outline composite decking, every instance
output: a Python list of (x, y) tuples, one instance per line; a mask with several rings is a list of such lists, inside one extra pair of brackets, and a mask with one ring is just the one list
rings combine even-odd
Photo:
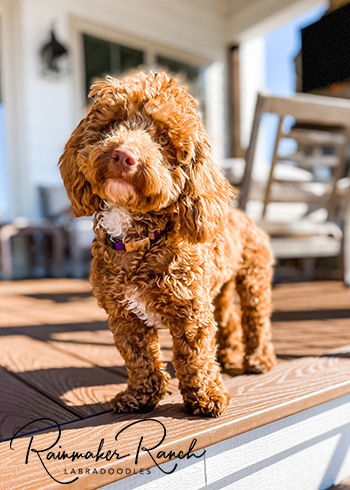
[[(144, 435), (148, 448), (155, 446), (161, 439), (165, 426), (167, 435), (160, 448), (176, 453), (187, 450), (194, 439), (198, 439), (194, 451), (350, 393), (350, 348), (344, 347), (350, 344), (350, 291), (339, 282), (302, 283), (276, 286), (273, 291), (274, 308), (272, 333), (279, 364), (272, 372), (262, 376), (240, 376), (233, 378), (224, 373), (224, 380), (233, 400), (227, 414), (217, 421), (190, 416), (183, 411), (171, 360), (171, 338), (166, 330), (159, 331), (163, 356), (171, 376), (167, 395), (159, 407), (150, 414), (116, 415), (111, 411), (107, 401), (126, 386), (127, 374), (122, 358), (115, 349), (105, 314), (97, 305), (88, 282), (81, 280), (58, 279), (0, 283), (0, 434), (1, 488), (26, 489), (62, 488), (45, 470), (37, 454), (27, 453), (30, 437), (29, 432), (34, 432), (36, 448), (49, 448), (57, 434), (56, 421), (60, 426), (66, 451), (89, 449), (96, 451), (102, 437), (111, 446), (117, 432), (133, 422), (143, 421)], [(140, 433), (133, 425), (128, 431), (127, 440), (120, 435), (118, 448), (121, 454), (130, 454), (118, 462), (119, 473), (107, 471), (115, 462), (98, 461), (79, 460), (79, 464), (63, 461), (47, 461), (47, 468), (59, 481), (75, 478), (66, 471), (78, 466), (84, 472), (68, 488), (97, 488), (127, 476), (126, 469), (132, 467), (133, 471), (153, 467), (155, 463), (146, 451), (140, 451), (139, 460), (135, 463), (135, 452), (140, 441)], [(91, 467), (107, 470), (92, 477), (84, 471)], [(10, 438), (25, 424), (31, 424), (22, 430), (10, 449)], [(167, 459), (160, 457), (158, 464)]]

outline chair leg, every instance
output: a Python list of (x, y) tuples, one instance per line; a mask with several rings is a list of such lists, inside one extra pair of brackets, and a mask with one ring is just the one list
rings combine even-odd
[(315, 269), (316, 258), (314, 257), (305, 257), (303, 263), (303, 280), (307, 281), (311, 281), (314, 279)]
[(64, 238), (62, 229), (58, 228), (54, 228), (52, 231), (52, 265), (53, 273), (54, 277), (59, 277), (63, 275), (63, 262), (64, 242)]
[(82, 251), (77, 245), (77, 238), (75, 232), (70, 232), (69, 241), (69, 253), (71, 261), (72, 273), (72, 278), (79, 279), (83, 277), (83, 264), (81, 255)]
[(13, 225), (4, 225), (0, 230), (0, 261), (2, 277), (2, 280), (12, 280), (12, 266), (11, 243), (11, 237), (18, 231), (14, 229)]
[(4, 239), (0, 238), (0, 247), (1, 267), (2, 279), (5, 280), (12, 280), (12, 268), (11, 251), (10, 238)]

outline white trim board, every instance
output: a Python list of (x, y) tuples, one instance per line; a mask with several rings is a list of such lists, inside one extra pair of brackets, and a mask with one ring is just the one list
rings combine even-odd
[[(100, 488), (102, 490), (173, 490), (180, 488), (190, 490), (324, 490), (350, 476), (350, 394), (330, 401), (208, 447), (203, 458), (178, 461), (179, 465), (175, 472), (170, 475), (165, 475), (157, 468), (151, 468), (149, 473), (137, 474)], [(161, 466), (167, 471), (174, 466), (174, 461)]]

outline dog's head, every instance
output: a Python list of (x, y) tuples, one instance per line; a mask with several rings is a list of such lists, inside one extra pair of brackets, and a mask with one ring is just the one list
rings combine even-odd
[(69, 139), (59, 163), (62, 177), (75, 212), (76, 216), (89, 216), (98, 211), (102, 200), (108, 200), (132, 212), (147, 213), (171, 212), (176, 222), (176, 228), (192, 242), (202, 242), (214, 235), (226, 218), (226, 207), (232, 196), (231, 189), (220, 169), (211, 159), (209, 141), (195, 109), (196, 103), (183, 87), (163, 73), (142, 75), (121, 81), (111, 78), (93, 85), (90, 94), (95, 100), (87, 116), (82, 120)]

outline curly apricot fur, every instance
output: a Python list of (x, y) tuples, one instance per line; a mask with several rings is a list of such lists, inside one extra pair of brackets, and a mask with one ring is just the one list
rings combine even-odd
[[(76, 215), (95, 215), (95, 237), (92, 248), (93, 254), (91, 281), (99, 305), (106, 310), (115, 342), (125, 361), (129, 374), (128, 388), (111, 401), (116, 411), (150, 411), (164, 395), (168, 376), (161, 359), (157, 331), (158, 323), (170, 330), (173, 340), (173, 360), (186, 409), (195, 414), (220, 416), (229, 405), (229, 396), (222, 382), (218, 363), (215, 358), (217, 341), (219, 346), (218, 359), (227, 370), (231, 367), (249, 372), (265, 372), (274, 365), (275, 359), (270, 340), (271, 287), (272, 259), (267, 237), (241, 211), (228, 208), (233, 193), (220, 169), (212, 160), (209, 141), (195, 109), (195, 102), (182, 86), (163, 73), (130, 77), (122, 81), (111, 78), (93, 85), (91, 92), (94, 102), (88, 114), (73, 133), (60, 160), (60, 170)], [(130, 252), (113, 250), (105, 241), (105, 232), (98, 217), (104, 201), (128, 211), (131, 224), (126, 228), (124, 242), (129, 243), (148, 236), (149, 232), (167, 230), (152, 245), (150, 249)], [(120, 147), (137, 155), (137, 164), (128, 166), (113, 155)], [(234, 290), (241, 298), (241, 316), (234, 303)]]

